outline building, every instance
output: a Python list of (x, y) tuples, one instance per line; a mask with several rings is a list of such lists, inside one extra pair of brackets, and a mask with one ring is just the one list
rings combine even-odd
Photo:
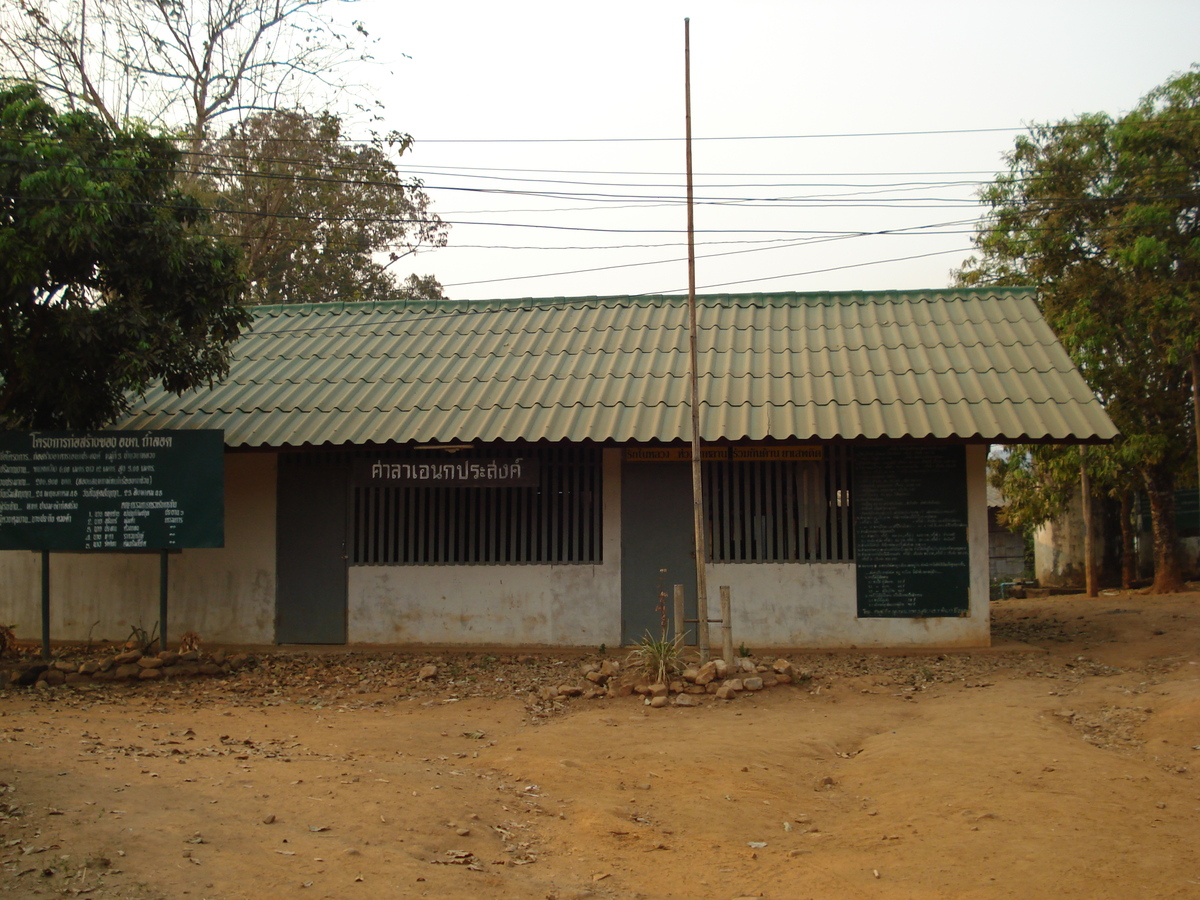
[[(660, 600), (681, 582), (694, 611), (687, 308), (684, 297), (636, 296), (406, 305), (340, 304), (259, 308), (224, 384), (180, 397), (152, 392), (119, 429), (223, 429), (226, 465), (225, 548), (184, 551), (170, 563), (171, 633), (192, 630), (216, 642), (616, 646), (660, 630)], [(710, 594), (730, 585), (735, 641), (754, 647), (980, 646), (989, 643), (986, 457), (990, 442), (1111, 440), (1116, 430), (1023, 289), (954, 289), (910, 292), (716, 295), (698, 298), (698, 361)], [(56, 638), (117, 635), (157, 619), (158, 561), (144, 556), (58, 553), (52, 556), (52, 629)], [(37, 631), (38, 555), (0, 553), (0, 619)]]

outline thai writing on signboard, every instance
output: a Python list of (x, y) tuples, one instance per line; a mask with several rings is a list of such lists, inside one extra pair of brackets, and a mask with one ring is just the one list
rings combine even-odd
[(223, 432), (205, 431), (103, 432), (0, 432), (0, 549), (57, 550), (133, 550), (223, 546), (224, 492)]
[(359, 460), (356, 471), (357, 482), (362, 483), (408, 486), (484, 487), (537, 486), (540, 482), (540, 470), (537, 460), (521, 457), (511, 459), (415, 460)]
[(962, 446), (884, 446), (856, 448), (854, 459), (854, 521), (858, 614), (859, 618), (901, 618), (963, 616), (969, 614), (970, 570), (965, 452)]
[[(743, 461), (819, 461), (824, 459), (824, 448), (819, 445), (741, 445), (737, 446), (702, 446), (701, 459), (706, 462)], [(623, 453), (626, 462), (691, 462), (691, 447), (627, 447)]]

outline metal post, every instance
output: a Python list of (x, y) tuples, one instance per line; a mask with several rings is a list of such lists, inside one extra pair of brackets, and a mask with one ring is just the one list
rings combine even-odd
[(50, 554), (48, 550), (43, 550), (41, 554), (41, 603), (42, 625), (42, 654), (44, 659), (50, 660)]
[(700, 418), (698, 388), (698, 367), (694, 217), (693, 213), (694, 201), (692, 155), (690, 86), (690, 20), (685, 17), (685, 106), (688, 272), (689, 355), (691, 424), (691, 470), (692, 474), (694, 541), (697, 594), (698, 641), (701, 661), (707, 661), (709, 652), (706, 570), (707, 551), (705, 538)]
[(685, 612), (684, 607), (685, 603), (684, 588), (683, 584), (676, 584), (673, 589), (674, 595), (673, 599), (674, 603), (674, 638), (677, 640), (682, 640), (681, 636), (685, 634)]
[(722, 654), (727, 664), (732, 668), (735, 662), (734, 657), (733, 640), (731, 622), (731, 596), (730, 587), (726, 585), (719, 587), (722, 623)]
[(160, 650), (164, 652), (167, 648), (168, 618), (168, 551), (164, 549), (160, 551), (160, 606), (159, 617), (160, 625), (159, 638)]

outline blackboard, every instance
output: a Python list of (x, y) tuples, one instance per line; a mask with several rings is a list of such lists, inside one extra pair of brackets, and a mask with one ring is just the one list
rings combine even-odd
[(81, 551), (86, 550), (131, 551), (224, 546), (224, 499), (223, 432), (215, 430), (192, 431), (96, 432), (0, 432), (0, 549)]
[(962, 446), (903, 446), (855, 448), (853, 492), (858, 617), (863, 618), (901, 618), (962, 616), (968, 613), (970, 574), (967, 534), (967, 500), (965, 450)]

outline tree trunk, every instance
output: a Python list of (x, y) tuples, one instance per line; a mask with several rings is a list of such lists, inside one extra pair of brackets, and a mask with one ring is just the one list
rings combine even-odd
[(1142, 470), (1151, 509), (1154, 551), (1154, 580), (1152, 589), (1153, 593), (1170, 593), (1184, 590), (1181, 560), (1175, 523), (1174, 480), (1163, 466), (1152, 466)]
[(1133, 495), (1127, 491), (1121, 494), (1120, 502), (1121, 560), (1121, 578), (1122, 588), (1127, 590), (1131, 588), (1137, 579), (1137, 562), (1134, 536), (1133, 513)]

